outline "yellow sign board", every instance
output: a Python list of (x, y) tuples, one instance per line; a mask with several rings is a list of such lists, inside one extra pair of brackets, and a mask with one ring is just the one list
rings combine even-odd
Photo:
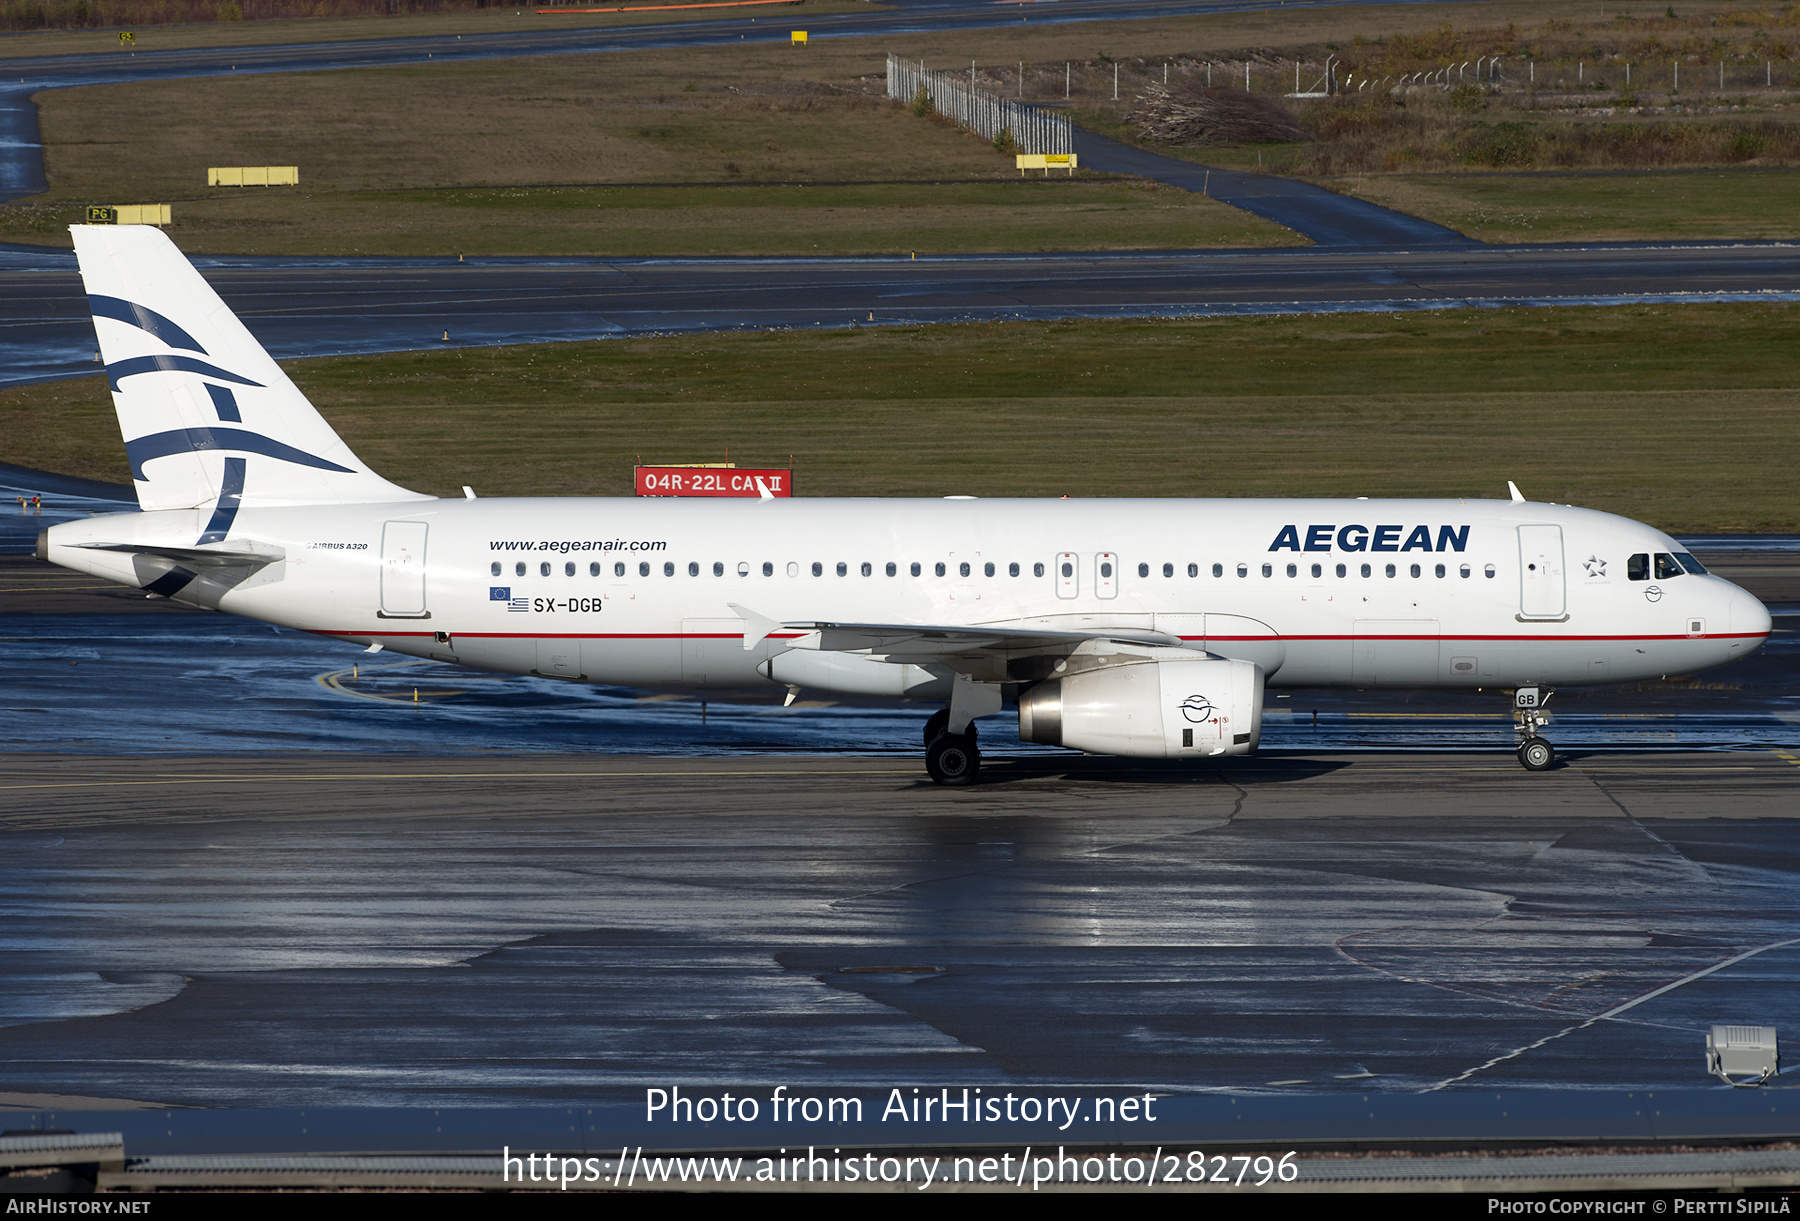
[(144, 205), (89, 206), (86, 210), (88, 224), (168, 225), (172, 223), (170, 204), (146, 204)]
[(119, 34), (119, 40), (122, 45), (134, 44), (135, 40), (135, 33), (130, 31), (121, 31)]
[(276, 167), (208, 167), (208, 186), (298, 185), (298, 168), (293, 166)]
[(166, 225), (172, 223), (170, 204), (146, 204), (144, 205), (122, 205), (113, 209), (118, 224)]
[(808, 41), (808, 32), (803, 30), (795, 30), (791, 32), (791, 45), (807, 45)]
[(1076, 154), (1015, 154), (1016, 166), (1023, 176), (1027, 169), (1043, 169), (1047, 175), (1050, 168), (1063, 168), (1071, 175), (1078, 166), (1078, 158)]

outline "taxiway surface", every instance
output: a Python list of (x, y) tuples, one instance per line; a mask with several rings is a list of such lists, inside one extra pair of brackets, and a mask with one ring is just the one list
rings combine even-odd
[[(292, 259), (195, 257), (194, 265), (277, 359), (442, 347), (716, 330), (831, 327), (972, 321), (1414, 310), (1482, 306), (1621, 304), (1648, 301), (1790, 300), (1800, 297), (1800, 244), (1750, 243), (1717, 245), (1436, 248), (1385, 251), (1313, 250), (817, 259)], [(26, 382), (98, 374), (92, 322), (72, 254), (38, 248), (0, 246), (0, 381)]]

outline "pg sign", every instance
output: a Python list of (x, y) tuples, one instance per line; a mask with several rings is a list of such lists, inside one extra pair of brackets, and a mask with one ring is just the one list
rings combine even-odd
[(638, 496), (663, 497), (728, 497), (759, 498), (765, 495), (787, 498), (792, 496), (792, 469), (685, 466), (637, 466), (635, 470), (635, 491)]

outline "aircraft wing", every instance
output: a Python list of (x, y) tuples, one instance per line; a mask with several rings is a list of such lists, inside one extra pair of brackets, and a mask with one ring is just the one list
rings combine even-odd
[(1095, 655), (1183, 645), (1175, 635), (1145, 627), (1092, 625), (1046, 628), (1010, 623), (968, 625), (884, 623), (854, 623), (834, 621), (774, 621), (732, 603), (732, 610), (745, 620), (744, 647), (751, 650), (769, 636), (779, 634), (790, 648), (804, 651), (854, 653), (878, 662), (944, 667), (978, 681), (994, 682), (1036, 679), (1049, 672), (1053, 663), (1080, 653)]
[(971, 655), (1010, 656), (1068, 652), (1089, 641), (1118, 639), (1136, 644), (1179, 645), (1179, 640), (1167, 633), (1148, 630), (1106, 631), (1041, 630), (1001, 625), (966, 625), (874, 624), (802, 621), (782, 623), (782, 629), (804, 633), (790, 642), (791, 647), (821, 651), (862, 652), (881, 656), (886, 660), (911, 662)]

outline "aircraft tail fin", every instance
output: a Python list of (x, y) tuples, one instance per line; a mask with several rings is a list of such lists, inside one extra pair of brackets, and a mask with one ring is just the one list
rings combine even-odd
[(213, 508), (202, 542), (222, 541), (239, 507), (381, 502), (432, 499), (389, 483), (360, 461), (164, 233), (152, 226), (70, 226), (103, 360), (142, 509)]

